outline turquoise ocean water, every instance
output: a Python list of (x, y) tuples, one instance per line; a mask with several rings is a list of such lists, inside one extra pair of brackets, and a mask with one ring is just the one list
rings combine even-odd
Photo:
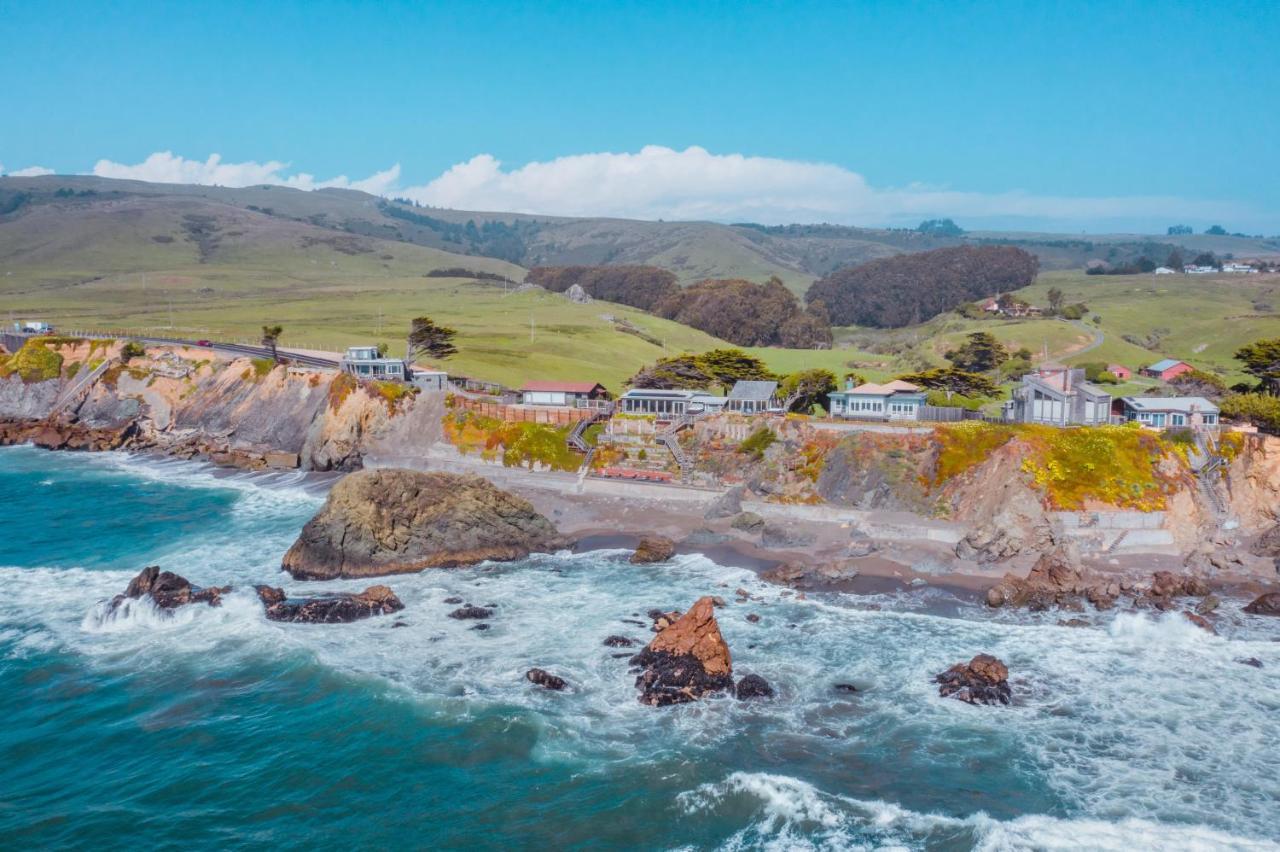
[[(269, 624), (252, 594), (237, 590), (220, 609), (189, 608), (168, 619), (141, 607), (123, 619), (103, 619), (99, 606), (146, 564), (159, 564), (201, 584), (270, 582), (300, 594), (314, 588), (279, 573), (279, 559), (324, 494), (299, 476), (226, 476), (196, 464), (104, 454), (58, 454), (20, 447), (0, 449), (0, 848), (110, 848), (899, 849), (1275, 849), (1280, 822), (1280, 622), (1229, 616), (1214, 638), (1177, 618), (1114, 613), (1086, 630), (1053, 626), (1057, 616), (993, 615), (928, 588), (896, 596), (792, 598), (746, 571), (687, 556), (665, 566), (632, 566), (614, 552), (538, 557), (521, 563), (390, 578), (407, 607), (400, 617), (329, 626)], [(639, 705), (622, 650), (601, 645), (607, 635), (648, 636), (626, 620), (742, 587), (761, 599), (719, 611), (737, 672), (763, 674), (779, 692), (772, 703), (713, 700), (661, 711)], [(938, 698), (929, 676), (984, 650), (1004, 658), (1012, 672), (1017, 702), (1010, 708), (975, 708)], [(445, 617), (453, 594), (497, 610), (489, 631)], [(533, 665), (563, 675), (573, 687), (561, 695), (533, 688), (522, 676)], [(837, 681), (858, 685), (856, 696), (833, 691)], [(1263, 660), (1262, 670), (1235, 662), (1245, 656)], [(339, 582), (321, 588), (358, 589), (366, 584)]]

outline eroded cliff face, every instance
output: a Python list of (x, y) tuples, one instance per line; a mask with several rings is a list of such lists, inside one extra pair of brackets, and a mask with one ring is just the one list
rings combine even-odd
[[(356, 470), (372, 447), (387, 456), (424, 450), (424, 443), (438, 439), (442, 399), (423, 399), (414, 393), (384, 393), (374, 386), (363, 386), (340, 374), (292, 369), (249, 359), (219, 360), (206, 349), (179, 347), (148, 347), (146, 355), (120, 363), (120, 343), (73, 341), (48, 345), (62, 359), (61, 376), (43, 381), (26, 381), (16, 375), (0, 379), (0, 419), (12, 422), (5, 434), (10, 440), (30, 440), (38, 428), (43, 444), (84, 448), (116, 445), (98, 438), (99, 434), (126, 434), (128, 446), (158, 448), (182, 457), (207, 457), (217, 462), (253, 469), (270, 466), (323, 470)], [(67, 391), (104, 360), (110, 361), (82, 392), (66, 399)], [(54, 434), (60, 429), (76, 440), (59, 445)], [(65, 403), (53, 410), (61, 396)], [(96, 437), (86, 442), (86, 432)]]
[(1223, 483), (1231, 513), (1239, 520), (1242, 529), (1250, 533), (1260, 533), (1275, 527), (1280, 521), (1280, 437), (1261, 435), (1243, 436), (1241, 449), (1226, 469)]

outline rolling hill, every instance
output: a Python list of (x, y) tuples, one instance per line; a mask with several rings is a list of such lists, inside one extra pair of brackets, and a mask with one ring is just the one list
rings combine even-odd
[[(778, 372), (815, 365), (879, 378), (940, 361), (942, 351), (969, 330), (990, 326), (1003, 339), (1059, 359), (1116, 360), (1134, 367), (1163, 355), (1186, 358), (1237, 377), (1230, 355), (1242, 342), (1280, 334), (1276, 278), (1267, 275), (1236, 279), (1193, 276), (1085, 276), (1078, 270), (1088, 258), (1123, 259), (1175, 239), (1187, 251), (1209, 250), (1243, 256), (1280, 255), (1278, 241), (1197, 235), (1164, 237), (975, 233), (956, 238), (893, 230), (814, 225), (774, 227), (493, 214), (419, 208), (348, 190), (301, 191), (275, 186), (224, 188), (52, 176), (0, 179), (0, 315), (48, 319), (60, 326), (168, 330), (199, 336), (253, 339), (266, 321), (286, 326), (285, 345), (329, 349), (376, 340), (400, 348), (410, 318), (424, 313), (458, 329), (461, 353), (448, 363), (451, 371), (513, 385), (529, 378), (595, 378), (615, 389), (640, 366), (666, 354), (712, 348), (723, 343), (702, 332), (609, 302), (579, 305), (551, 293), (513, 291), (530, 264), (655, 264), (672, 270), (686, 283), (705, 277), (780, 278), (797, 292), (830, 269), (884, 256), (966, 242), (1012, 243), (1039, 254), (1044, 272), (1022, 295), (1040, 304), (1054, 283), (1099, 315), (1103, 342), (1086, 356), (1076, 354), (1091, 342), (1090, 330), (1054, 321), (971, 321), (947, 314), (912, 330), (840, 329), (835, 350), (755, 350)], [(620, 333), (618, 320), (624, 320), (642, 334)]]

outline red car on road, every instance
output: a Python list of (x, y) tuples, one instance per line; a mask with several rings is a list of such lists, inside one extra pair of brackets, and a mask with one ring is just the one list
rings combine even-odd
[(212, 342), (203, 338), (202, 340), (196, 341), (196, 345), (202, 347), (212, 347)]

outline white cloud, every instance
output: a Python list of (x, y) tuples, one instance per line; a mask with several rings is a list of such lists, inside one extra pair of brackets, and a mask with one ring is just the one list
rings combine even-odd
[(31, 166), (9, 172), (5, 172), (4, 166), (0, 163), (0, 174), (6, 174), (12, 177), (34, 177), (54, 174), (54, 170), (40, 166)]
[(400, 164), (355, 182), (344, 175), (317, 181), (313, 175), (305, 173), (284, 175), (290, 164), (280, 161), (225, 163), (219, 154), (211, 154), (206, 161), (193, 160), (165, 151), (153, 153), (141, 163), (128, 165), (102, 159), (95, 164), (92, 172), (95, 176), (167, 183), (177, 183), (239, 187), (266, 184), (281, 185), (306, 190), (334, 187), (355, 189), (375, 194), (388, 194), (399, 182)]
[(767, 224), (824, 222), (865, 225), (914, 225), (924, 218), (947, 215), (970, 227), (1019, 225), (1075, 230), (1087, 227), (1150, 229), (1176, 219), (1195, 222), (1223, 221), (1244, 227), (1263, 218), (1259, 212), (1239, 204), (1155, 196), (1098, 197), (1038, 195), (1020, 191), (984, 193), (918, 184), (896, 187), (874, 187), (862, 175), (838, 165), (735, 154), (714, 154), (696, 145), (681, 150), (649, 145), (636, 152), (575, 154), (507, 169), (488, 153), (457, 164), (424, 185), (400, 187), (400, 164), (362, 179), (340, 176), (322, 180), (307, 172), (290, 173), (288, 162), (277, 161), (228, 163), (215, 153), (203, 162), (161, 151), (132, 166), (102, 159), (93, 167), (93, 175), (173, 183), (214, 184), (235, 187), (271, 183), (308, 190), (330, 187), (352, 188), (379, 195), (407, 197), (437, 207), (556, 215), (678, 220), (754, 221)]

